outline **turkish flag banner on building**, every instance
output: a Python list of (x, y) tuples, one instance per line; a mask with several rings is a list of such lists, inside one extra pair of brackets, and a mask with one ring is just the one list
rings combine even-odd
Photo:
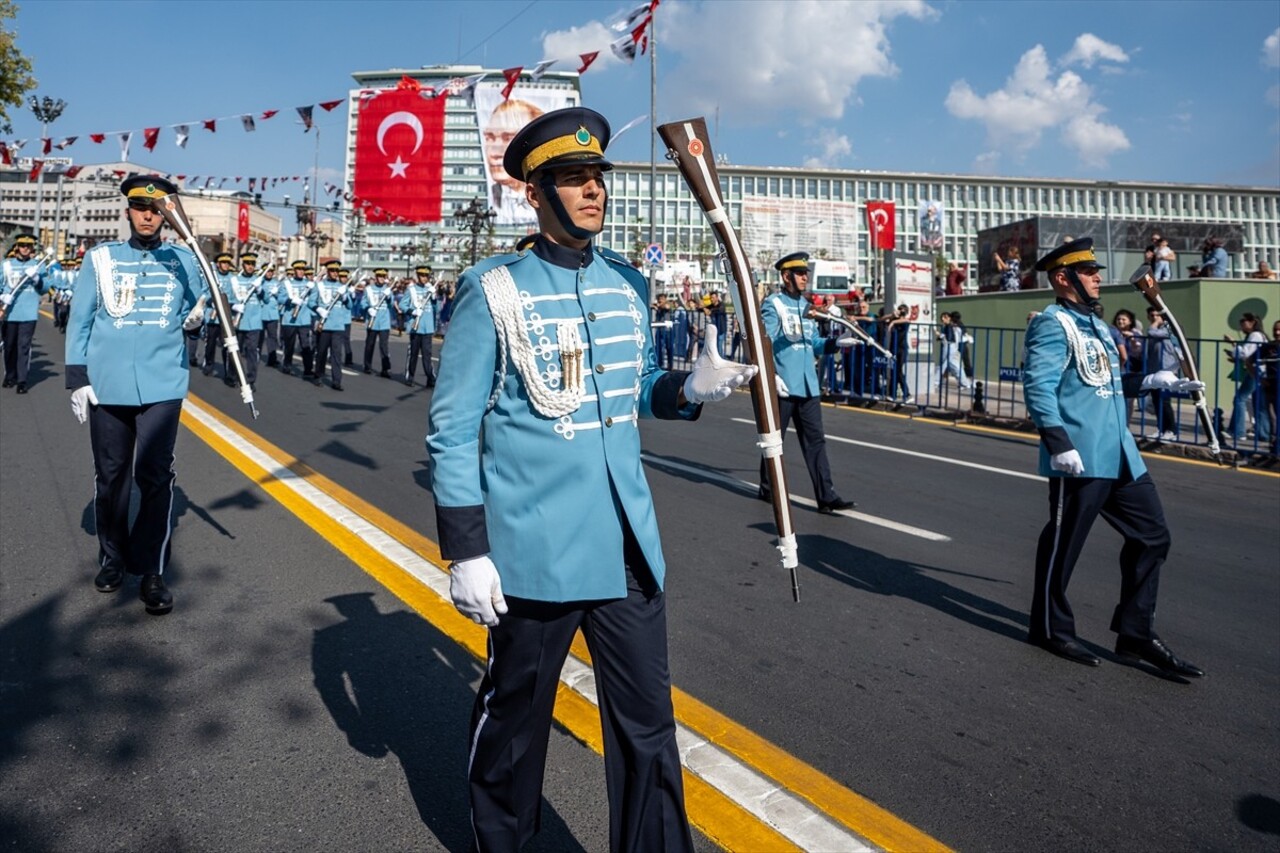
[(399, 217), (414, 223), (437, 222), (441, 220), (442, 172), (445, 98), (426, 97), (417, 83), (410, 79), (401, 81), (397, 88), (383, 91), (361, 102), (357, 120), (353, 194), (377, 207), (367, 215), (370, 223), (393, 222)]
[(249, 241), (250, 233), (250, 222), (249, 203), (244, 201), (239, 202), (237, 239), (243, 245)]
[(869, 233), (871, 238), (870, 242), (872, 249), (893, 249), (895, 245), (895, 204), (891, 201), (867, 201), (866, 206), (866, 211)]

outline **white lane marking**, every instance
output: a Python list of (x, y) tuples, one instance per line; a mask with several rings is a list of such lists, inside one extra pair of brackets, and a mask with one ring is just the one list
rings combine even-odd
[[(805, 851), (872, 851), (878, 849), (807, 802), (678, 722), (677, 737), (684, 766), (762, 822), (772, 828)], [(189, 398), (185, 402), (184, 411), (337, 524), (349, 531), (450, 603), (448, 574), (281, 464), (214, 418), (203, 406)], [(589, 666), (568, 656), (559, 680), (598, 708), (593, 671)]]
[[(947, 457), (851, 439), (829, 434), (825, 435), (828, 441), (833, 441), (945, 463), (1019, 478), (1028, 479), (1040, 482), (1046, 482), (1048, 478), (1042, 476), (1029, 473), (985, 465)], [(754, 424), (753, 420), (738, 418), (732, 418), (735, 422)]]
[[(706, 468), (695, 467), (667, 460), (644, 453), (641, 460), (651, 464), (676, 470), (728, 485), (753, 495), (758, 491), (759, 485), (753, 482), (737, 479)], [(852, 510), (840, 510), (836, 514), (902, 533), (931, 541), (950, 542), (952, 538), (944, 534)], [(790, 494), (789, 497), (792, 502), (816, 509), (818, 504), (814, 500)]]

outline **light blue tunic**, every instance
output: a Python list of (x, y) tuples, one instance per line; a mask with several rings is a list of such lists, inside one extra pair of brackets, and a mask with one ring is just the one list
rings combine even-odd
[(409, 285), (402, 296), (399, 307), (401, 311), (406, 317), (407, 328), (411, 334), (435, 334), (438, 316), (438, 307), (434, 286)]
[[(189, 375), (183, 321), (197, 300), (203, 285), (193, 255), (186, 247), (165, 243), (151, 250), (130, 242), (114, 242), (99, 245), (87, 253), (75, 285), (66, 336), (67, 387), (72, 389), (91, 384), (100, 404), (136, 406), (186, 397)], [(131, 302), (127, 297), (131, 287), (134, 296)]]
[(379, 286), (371, 283), (364, 291), (361, 308), (365, 315), (366, 329), (373, 331), (382, 331), (391, 329), (390, 314), (391, 305), (395, 298), (390, 284)]
[[(1083, 477), (1119, 479), (1123, 460), (1135, 480), (1147, 470), (1128, 427), (1117, 352), (1106, 323), (1092, 314), (1053, 305), (1032, 319), (1027, 330), (1025, 367), (1023, 374), (1025, 400), (1029, 415), (1041, 433), (1039, 474), (1057, 478), (1067, 474), (1051, 469), (1050, 456), (1073, 449), (1078, 450), (1084, 465)], [(1103, 359), (1110, 365), (1111, 382), (1097, 386), (1086, 383), (1079, 368), (1079, 356), (1070, 345), (1059, 316), (1066, 317), (1079, 332), (1085, 358), (1099, 368)]]
[[(696, 418), (697, 407), (677, 408), (677, 396), (684, 377), (657, 369), (649, 330), (647, 282), (617, 254), (596, 251), (587, 266), (572, 270), (528, 252), (491, 258), (461, 276), (431, 408), (427, 445), (443, 555), (454, 560), (489, 553), (499, 572), (506, 595), (559, 602), (624, 598), (623, 521), (630, 526), (658, 585), (663, 583), (665, 568), (655, 514), (641, 459), (639, 417)], [(513, 308), (532, 352), (533, 380), (553, 392), (562, 389), (566, 366), (559, 348), (558, 321), (576, 328), (582, 344), (582, 396), (578, 408), (560, 416), (547, 416), (531, 403), (526, 379), (510, 356), (500, 364), (499, 334), (480, 276), (505, 265), (519, 294)]]
[(4, 281), (0, 283), (3, 292), (12, 296), (13, 300), (5, 317), (5, 322), (32, 322), (37, 320), (39, 304), (42, 296), (49, 288), (45, 273), (39, 273), (23, 283), (29, 273), (35, 270), (39, 262), (34, 258), (23, 263), (15, 258), (4, 259), (1, 269)]
[(226, 280), (226, 295), (231, 306), (245, 305), (237, 330), (243, 332), (262, 331), (262, 312), (261, 285), (265, 280), (260, 276), (248, 276), (233, 274)]
[(352, 300), (349, 287), (336, 281), (323, 280), (317, 281), (312, 308), (329, 308), (329, 313), (324, 323), (325, 331), (340, 331), (351, 324), (352, 317), (350, 308)]
[(262, 302), (261, 313), (261, 318), (264, 323), (280, 320), (279, 301), (280, 282), (277, 278), (267, 279), (264, 275), (260, 293)]
[[(811, 305), (803, 296), (795, 298), (780, 292), (769, 295), (761, 305), (761, 317), (766, 337), (771, 339), (776, 370), (786, 385), (791, 397), (817, 397), (822, 393), (816, 367), (816, 358), (824, 352), (827, 340), (821, 335), (817, 322), (805, 316)], [(721, 341), (722, 352), (726, 344)]]
[[(310, 326), (313, 320), (312, 310), (316, 300), (314, 283), (305, 277), (300, 279), (289, 277), (279, 284), (279, 301), (281, 305), (281, 322), (283, 326)], [(297, 318), (293, 318), (294, 307), (298, 308)]]

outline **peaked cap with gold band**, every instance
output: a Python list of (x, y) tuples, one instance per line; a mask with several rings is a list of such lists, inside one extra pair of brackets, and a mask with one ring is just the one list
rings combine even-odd
[(167, 195), (179, 193), (178, 187), (169, 180), (158, 175), (135, 175), (125, 179), (120, 185), (121, 193), (132, 202), (136, 200), (143, 201), (156, 201)]
[(385, 277), (389, 274), (387, 268), (375, 268), (372, 273), (376, 276), (381, 276)]
[(258, 259), (258, 254), (251, 252), (246, 252), (241, 255), (240, 258), (241, 263), (252, 263), (256, 264)]
[(503, 165), (507, 173), (518, 180), (527, 181), (531, 173), (543, 166), (562, 166), (582, 164), (596, 164), (607, 170), (613, 165), (603, 157), (611, 136), (610, 124), (601, 114), (584, 107), (570, 107), (545, 113), (525, 125), (510, 142), (504, 154)]
[(231, 263), (235, 260), (230, 253), (223, 252), (216, 255), (214, 261), (216, 263), (220, 263), (224, 262)]
[(782, 257), (775, 264), (775, 269), (781, 272), (809, 272), (809, 254), (805, 252), (795, 252)]
[(331, 260), (323, 264), (323, 268), (327, 270), (337, 270), (341, 269), (341, 262), (337, 260)]
[(290, 268), (296, 270), (305, 270), (308, 265), (306, 261), (302, 260), (296, 260), (290, 264)]
[(1085, 265), (1105, 269), (1105, 265), (1099, 263), (1093, 250), (1094, 238), (1081, 238), (1062, 245), (1038, 260), (1035, 265), (1035, 270), (1043, 272), (1050, 272), (1062, 267)]
[(424, 265), (420, 265), (415, 267), (415, 273), (420, 275), (423, 274), (431, 274), (433, 270), (430, 266)]
[(13, 243), (13, 247), (22, 246), (28, 246), (35, 247), (36, 242), (33, 236), (24, 234), (17, 237)]

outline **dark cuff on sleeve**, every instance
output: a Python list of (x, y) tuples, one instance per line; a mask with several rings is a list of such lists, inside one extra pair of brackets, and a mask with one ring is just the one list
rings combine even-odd
[(65, 365), (65, 387), (69, 390), (75, 390), (90, 384), (86, 365)]
[(487, 527), (483, 505), (459, 507), (445, 507), (436, 505), (436, 514), (441, 556), (451, 561), (461, 560), (488, 554), (490, 550), (487, 534)]
[(679, 397), (689, 372), (685, 371), (669, 371), (656, 381), (651, 394), (650, 407), (655, 419), (673, 419), (696, 420), (700, 414), (701, 405), (688, 404), (682, 408), (679, 404)]
[(823, 355), (829, 355), (835, 353), (839, 350), (837, 339), (829, 338), (824, 342)]
[(1055, 455), (1075, 449), (1065, 429), (1061, 427), (1049, 427), (1040, 430), (1041, 438), (1046, 448), (1051, 455)]

